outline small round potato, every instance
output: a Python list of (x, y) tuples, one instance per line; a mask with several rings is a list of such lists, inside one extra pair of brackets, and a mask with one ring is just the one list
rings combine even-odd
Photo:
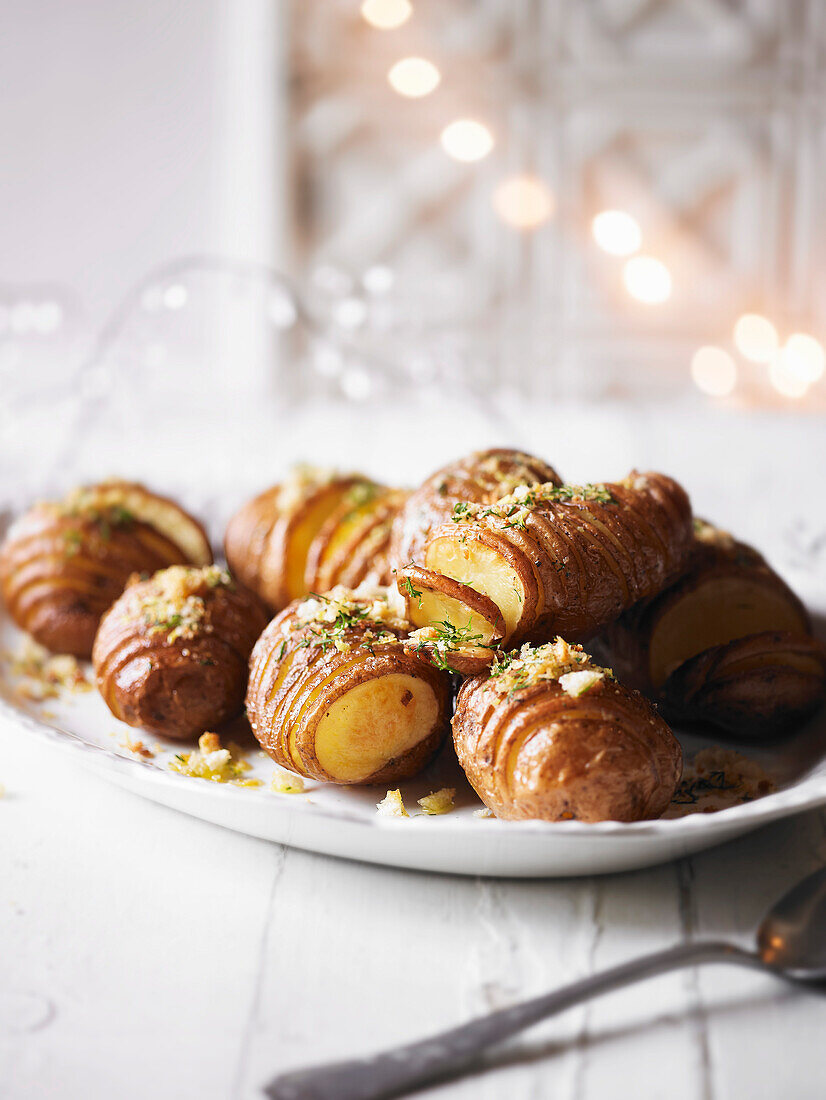
[(103, 618), (94, 644), (93, 661), (98, 689), (114, 716), (126, 723), (172, 739), (189, 739), (211, 729), (241, 711), (246, 686), (248, 657), (266, 622), (266, 613), (257, 596), (236, 584), (227, 572), (214, 565), (202, 569), (174, 566), (130, 585)]
[(4, 599), (14, 621), (49, 650), (89, 658), (101, 616), (123, 590), (130, 575), (136, 572), (151, 572), (181, 562), (204, 566), (213, 561), (209, 543), (202, 526), (175, 503), (135, 484), (115, 480), (75, 490), (61, 501), (37, 503), (13, 525), (0, 552), (0, 581)]
[(308, 778), (341, 784), (392, 783), (416, 774), (431, 760), (447, 733), (451, 687), (450, 676), (404, 648), (404, 625), (393, 615), (385, 596), (370, 597), (338, 587), (326, 595), (294, 603), (273, 620), (257, 643), (251, 657), (246, 709), (252, 728), (261, 745), (278, 764)]
[(642, 695), (618, 685), (607, 670), (593, 664), (586, 652), (559, 639), (540, 647), (526, 645), (498, 660), (490, 671), (466, 681), (459, 693), (452, 729), (457, 756), (472, 786), (497, 817), (507, 819), (575, 820), (589, 822), (612, 820), (627, 822), (660, 816), (669, 804), (681, 774), (681, 749), (671, 730)]

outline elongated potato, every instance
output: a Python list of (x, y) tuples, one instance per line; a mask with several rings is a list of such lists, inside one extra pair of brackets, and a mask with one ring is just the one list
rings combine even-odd
[(406, 602), (408, 618), (414, 626), (466, 628), (471, 621), (479, 645), (501, 642), (506, 647), (525, 640), (545, 640), (558, 632), (570, 640), (586, 640), (636, 602), (659, 591), (685, 568), (693, 542), (690, 504), (682, 487), (662, 474), (632, 474), (622, 482), (595, 486), (559, 486), (521, 487), (491, 506), (456, 504), (453, 519), (437, 528), (426, 542), (424, 569), (400, 570), (398, 586)]
[(671, 716), (708, 722), (730, 732), (765, 736), (796, 726), (816, 709), (826, 694), (826, 669), (823, 646), (811, 635), (809, 616), (799, 599), (757, 551), (701, 520), (695, 521), (696, 541), (691, 569), (671, 587), (625, 614), (605, 632), (612, 662), (621, 677), (663, 704)]
[(403, 651), (405, 624), (394, 616), (384, 595), (368, 596), (338, 587), (326, 596), (293, 603), (272, 621), (256, 645), (251, 658), (246, 710), (253, 730), (262, 747), (280, 765), (306, 777), (341, 784), (392, 783), (415, 774), (429, 762), (441, 744), (447, 730), (451, 692), (450, 677), (416, 654)]
[(208, 540), (201, 525), (175, 503), (135, 483), (111, 481), (74, 490), (61, 501), (38, 503), (13, 525), (0, 552), (0, 586), (13, 621), (51, 651), (89, 657), (101, 616), (121, 593), (132, 572), (151, 572), (176, 563), (209, 564), (213, 560)]
[(594, 664), (587, 653), (559, 638), (538, 648), (527, 644), (499, 658), (491, 669), (465, 682), (460, 690), (452, 725), (457, 756), (470, 782), (482, 800), (498, 818), (629, 822), (658, 816), (667, 808), (681, 776), (682, 754), (675, 736), (644, 696), (617, 683), (609, 671)]
[(214, 565), (199, 569), (174, 565), (145, 580), (132, 582), (104, 616), (94, 643), (93, 658), (97, 687), (110, 710), (121, 721), (173, 739), (192, 739), (241, 711), (247, 680), (247, 666), (251, 649), (267, 622), (266, 610), (255, 595), (235, 583), (227, 572)]
[(520, 485), (561, 484), (561, 480), (555, 470), (541, 459), (521, 451), (508, 449), (493, 449), (474, 453), (451, 463), (432, 474), (421, 486), (410, 494), (394, 523), (390, 555), (394, 566), (400, 567), (412, 562), (423, 563), (426, 540), (430, 533), (452, 516), (456, 502), (491, 504)]
[(338, 584), (357, 586), (363, 582), (389, 583), (390, 571), (388, 556), (393, 519), (405, 496), (401, 491), (387, 488), (359, 475), (344, 475), (298, 466), (284, 482), (271, 488), (243, 506), (231, 519), (225, 535), (225, 550), (228, 563), (236, 576), (276, 611), (314, 590), (326, 590)]

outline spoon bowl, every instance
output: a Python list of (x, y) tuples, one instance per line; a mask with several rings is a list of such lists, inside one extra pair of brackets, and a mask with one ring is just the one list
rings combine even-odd
[(826, 867), (802, 880), (773, 905), (762, 921), (757, 932), (757, 944), (760, 957), (766, 965), (797, 981), (826, 981)]

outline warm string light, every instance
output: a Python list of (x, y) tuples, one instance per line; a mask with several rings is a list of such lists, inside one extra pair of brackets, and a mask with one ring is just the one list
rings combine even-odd
[(769, 364), (769, 379), (772, 385), (782, 396), (797, 399), (803, 397), (808, 389), (810, 383), (797, 372), (793, 359), (791, 362), (785, 349), (780, 349), (774, 356)]
[(735, 346), (744, 358), (755, 363), (768, 363), (774, 356), (778, 347), (778, 334), (774, 325), (768, 318), (756, 313), (748, 313), (741, 316), (735, 324), (733, 333)]
[(549, 187), (538, 177), (526, 175), (512, 177), (503, 181), (494, 192), (492, 201), (495, 211), (506, 224), (518, 229), (534, 229), (548, 220), (552, 215), (554, 208), (554, 197)]
[(635, 299), (645, 304), (661, 304), (671, 296), (672, 284), (670, 272), (663, 262), (651, 256), (636, 256), (628, 260), (624, 266), (623, 277), (627, 291)]
[(629, 256), (639, 250), (642, 242), (642, 233), (638, 222), (629, 213), (619, 210), (605, 210), (594, 217), (592, 224), (592, 232), (598, 246), (604, 251), (612, 255), (620, 257)]
[(493, 136), (490, 131), (484, 124), (472, 119), (459, 119), (447, 125), (441, 133), (441, 143), (445, 152), (455, 160), (468, 163), (480, 160), (490, 153), (494, 144)]
[(722, 348), (714, 346), (703, 346), (696, 351), (692, 359), (690, 368), (692, 378), (698, 388), (707, 395), (717, 397), (727, 396), (733, 392), (737, 378), (737, 366), (732, 356)]
[(408, 98), (421, 98), (433, 92), (439, 86), (441, 75), (437, 67), (427, 59), (419, 57), (408, 57), (400, 60), (393, 65), (388, 73), (388, 81), (393, 89), (399, 94)]
[(364, 0), (360, 8), (362, 16), (372, 27), (383, 30), (394, 29), (404, 24), (411, 16), (413, 9), (409, 0)]
[(794, 333), (788, 337), (783, 349), (783, 355), (788, 368), (809, 384), (816, 382), (823, 376), (826, 363), (826, 355), (823, 347), (817, 339), (808, 334), (802, 333)]

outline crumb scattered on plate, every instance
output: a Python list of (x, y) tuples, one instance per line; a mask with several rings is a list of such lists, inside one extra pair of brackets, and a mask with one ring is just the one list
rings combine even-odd
[(9, 665), (11, 673), (21, 681), (15, 688), (17, 696), (27, 702), (40, 702), (59, 697), (63, 691), (76, 692), (92, 691), (93, 685), (91, 677), (77, 658), (66, 654), (51, 654), (30, 639), (26, 639), (16, 652), (3, 651), (2, 658)]
[(663, 815), (664, 818), (676, 818), (695, 813), (711, 813), (761, 798), (775, 790), (776, 784), (760, 764), (739, 752), (718, 747), (704, 749), (686, 759), (681, 780), (670, 806)]
[(425, 814), (430, 815), (442, 815), (451, 812), (455, 807), (454, 801), (456, 792), (454, 788), (442, 788), (423, 797), (417, 800), (419, 805)]
[(377, 803), (377, 816), (385, 817), (404, 818), (409, 817), (403, 801), (401, 793), (399, 789), (388, 790), (384, 799)]
[(176, 754), (169, 763), (169, 768), (181, 775), (244, 787), (261, 787), (261, 780), (254, 778), (245, 778), (245, 773), (251, 770), (251, 765), (244, 757), (242, 748), (232, 742), (224, 747), (218, 734), (208, 731), (199, 737), (199, 750)]
[(286, 770), (274, 773), (270, 786), (271, 790), (277, 793), (283, 793), (287, 794), (296, 793), (303, 793), (305, 786), (303, 778)]
[(147, 747), (142, 740), (133, 740), (128, 733), (120, 745), (128, 751), (144, 759), (153, 759), (156, 754), (154, 750)]

